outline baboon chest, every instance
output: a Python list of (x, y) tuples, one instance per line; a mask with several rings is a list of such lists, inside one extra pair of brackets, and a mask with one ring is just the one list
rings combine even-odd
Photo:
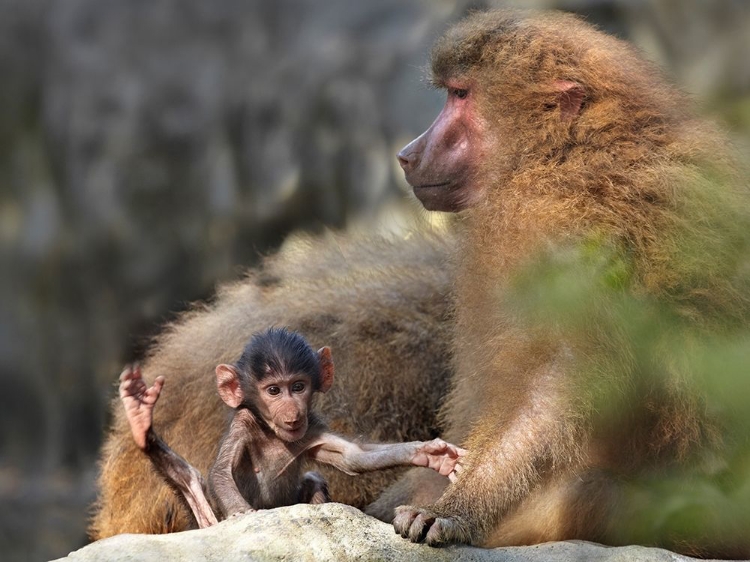
[(242, 484), (240, 491), (245, 499), (256, 509), (265, 509), (297, 503), (298, 499), (298, 491), (304, 458), (304, 447), (294, 443), (285, 443), (268, 441), (264, 443), (250, 443), (246, 448), (243, 455), (242, 461), (236, 471), (235, 481)]

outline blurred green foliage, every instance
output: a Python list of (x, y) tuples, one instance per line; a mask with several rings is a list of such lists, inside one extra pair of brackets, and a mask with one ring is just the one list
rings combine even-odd
[[(746, 537), (750, 524), (750, 341), (748, 302), (750, 282), (750, 234), (747, 205), (739, 206), (735, 195), (727, 196), (725, 183), (714, 181), (686, 186), (678, 216), (701, 224), (674, 223), (677, 244), (666, 234), (670, 269), (680, 272), (679, 282), (656, 290), (646, 286), (647, 268), (627, 245), (599, 233), (549, 249), (531, 258), (502, 300), (515, 317), (548, 335), (551, 331), (564, 348), (571, 349), (575, 412), (590, 424), (592, 435), (628, 436), (643, 443), (622, 443), (623, 450), (648, 450), (649, 461), (636, 465), (637, 478), (629, 479), (633, 469), (613, 474), (623, 484), (622, 519), (616, 521), (625, 542), (675, 546), (694, 541), (717, 545), (731, 554), (734, 543)], [(647, 442), (654, 437), (633, 421), (653, 413), (673, 415), (674, 428), (658, 426), (664, 442)]]

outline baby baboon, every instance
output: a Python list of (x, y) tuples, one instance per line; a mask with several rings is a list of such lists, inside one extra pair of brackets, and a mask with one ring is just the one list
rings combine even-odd
[[(451, 268), (443, 262), (450, 242), (436, 238), (415, 235), (406, 240), (354, 240), (342, 238), (298, 242), (293, 249), (267, 259), (262, 268), (234, 285), (221, 287), (215, 302), (188, 312), (163, 332), (142, 363), (143, 378), (150, 386), (158, 373), (169, 381), (161, 394), (153, 421), (163, 439), (206, 475), (218, 453), (218, 444), (232, 421), (215, 389), (215, 366), (237, 359), (251, 335), (278, 324), (300, 332), (317, 348), (328, 345), (338, 350), (336, 360), (339, 376), (333, 388), (318, 399), (318, 406), (332, 431), (345, 435), (356, 435), (368, 441), (427, 441), (440, 435), (437, 409), (449, 386)], [(98, 500), (90, 531), (94, 540), (121, 533), (154, 533), (184, 530), (193, 524), (191, 513), (152, 468), (149, 461), (135, 445), (119, 398), (113, 404), (113, 428), (106, 440), (101, 457)], [(337, 470), (321, 467), (333, 500), (362, 508), (377, 497), (378, 492), (394, 481), (396, 469), (351, 477)]]
[(299, 334), (282, 329), (271, 329), (252, 337), (236, 364), (221, 364), (216, 367), (218, 391), (223, 401), (235, 411), (228, 431), (221, 440), (218, 456), (209, 474), (208, 488), (199, 472), (171, 449), (152, 429), (153, 410), (165, 381), (164, 377), (157, 377), (152, 387), (147, 387), (137, 366), (125, 368), (120, 378), (120, 395), (136, 445), (147, 455), (163, 478), (188, 504), (199, 527), (203, 528), (237, 514), (298, 503), (323, 503), (329, 500), (326, 482), (317, 472), (302, 473), (303, 464), (310, 461), (329, 465), (351, 475), (397, 466), (417, 466), (428, 467), (453, 480), (461, 467), (458, 463), (465, 451), (439, 439), (426, 442), (379, 444), (356, 443), (329, 432), (310, 408), (314, 392), (326, 393), (333, 385), (334, 369), (330, 349), (324, 346), (316, 354)]

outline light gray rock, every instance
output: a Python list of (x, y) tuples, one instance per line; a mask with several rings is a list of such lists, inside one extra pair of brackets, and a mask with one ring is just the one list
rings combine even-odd
[(355, 508), (341, 504), (331, 503), (319, 506), (303, 504), (253, 513), (225, 521), (211, 528), (166, 535), (120, 535), (91, 544), (59, 560), (81, 562), (106, 560), (129, 562), (157, 560), (167, 562), (174, 560), (235, 561), (252, 561), (256, 562), (289, 561), (341, 562), (351, 560), (369, 561), (432, 562), (455, 561), (478, 562), (581, 562), (588, 561), (625, 562), (675, 562), (692, 560), (665, 550), (633, 546), (614, 548), (586, 542), (557, 542), (528, 547), (485, 549), (470, 547), (435, 548), (411, 543), (395, 534), (392, 527), (364, 514)]

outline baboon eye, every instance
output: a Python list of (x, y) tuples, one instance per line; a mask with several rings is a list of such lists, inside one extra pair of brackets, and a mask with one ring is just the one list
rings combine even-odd
[(269, 394), (275, 396), (279, 394), (281, 390), (278, 386), (271, 386), (267, 388), (268, 395)]
[(454, 88), (450, 91), (451, 95), (452, 95), (459, 99), (465, 99), (468, 95), (468, 90), (466, 89)]
[(293, 392), (298, 393), (304, 392), (305, 388), (305, 383), (301, 382), (297, 382), (293, 384), (292, 389)]

